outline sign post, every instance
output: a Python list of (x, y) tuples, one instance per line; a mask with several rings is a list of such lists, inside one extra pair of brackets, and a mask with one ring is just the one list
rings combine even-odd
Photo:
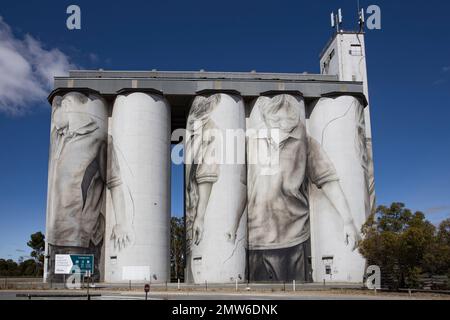
[(148, 293), (150, 290), (150, 286), (149, 284), (145, 284), (144, 288), (145, 294), (145, 300), (148, 300)]
[(92, 271), (88, 270), (87, 269), (85, 277), (87, 278), (87, 299), (90, 300), (90, 294), (89, 289), (90, 291), (90, 284), (91, 272)]
[(55, 274), (70, 274), (77, 273), (86, 274), (89, 270), (90, 274), (94, 274), (94, 255), (84, 254), (79, 254), (75, 255), (69, 254), (55, 254)]

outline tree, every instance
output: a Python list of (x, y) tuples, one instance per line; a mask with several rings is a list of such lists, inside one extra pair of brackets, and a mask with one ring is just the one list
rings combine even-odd
[(28, 246), (34, 250), (31, 253), (31, 257), (33, 257), (36, 261), (37, 262), (43, 264), (44, 260), (45, 242), (45, 237), (43, 233), (39, 231), (35, 233), (30, 236), (31, 240), (27, 242)]
[[(30, 236), (30, 241), (27, 242), (27, 244), (32, 250), (31, 255), (32, 259), (23, 262), (24, 266), (21, 270), (22, 270), (22, 275), (26, 275), (30, 276), (32, 275), (37, 276), (41, 276), (43, 273), (44, 258), (45, 244), (45, 237), (43, 233), (39, 231), (35, 233)], [(34, 267), (32, 265), (33, 258), (34, 260)], [(34, 270), (34, 272), (30, 274), (31, 270)]]
[(34, 259), (27, 259), (20, 263), (18, 268), (21, 276), (29, 277), (42, 275), (42, 269), (40, 264)]
[(4, 259), (0, 259), (0, 276), (6, 276), (8, 277), (19, 276), (20, 274), (17, 263), (11, 259), (6, 260)]
[(393, 203), (390, 207), (379, 206), (374, 214), (370, 216), (362, 230), (364, 238), (359, 245), (359, 251), (367, 260), (369, 264), (375, 264), (381, 268), (384, 284), (392, 288), (407, 287), (420, 287), (420, 277), (422, 273), (435, 274), (448, 274), (450, 266), (449, 243), (450, 220), (444, 221), (438, 229), (425, 219), (425, 215), (421, 212), (413, 212), (405, 207), (404, 203)]
[(447, 275), (450, 276), (450, 219), (445, 220), (439, 225), (437, 233), (436, 240), (432, 245), (429, 252), (425, 255), (424, 259), (427, 266), (429, 266), (429, 272), (433, 274)]
[(441, 243), (448, 245), (450, 245), (450, 218), (445, 220), (439, 225), (438, 234), (438, 238)]
[(178, 279), (184, 280), (184, 262), (185, 256), (184, 252), (185, 248), (185, 237), (184, 218), (172, 217), (171, 220), (171, 243), (170, 248), (171, 270), (171, 278), (175, 280)]

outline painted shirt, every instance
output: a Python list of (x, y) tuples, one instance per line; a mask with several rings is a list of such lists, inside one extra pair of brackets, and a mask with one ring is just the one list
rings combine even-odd
[[(104, 227), (104, 203), (105, 183), (109, 189), (121, 184), (117, 159), (105, 129), (100, 128), (94, 117), (81, 113), (71, 118), (67, 126), (59, 128), (56, 124), (51, 133), (51, 143), (49, 173), (49, 185), (47, 215), (47, 239), (50, 244), (58, 246), (89, 247), (90, 241), (96, 245), (103, 239)], [(107, 158), (108, 144), (110, 144), (111, 155)]]
[(301, 122), (294, 130), (286, 134), (275, 144), (270, 137), (259, 134), (248, 140), (249, 153), (258, 150), (264, 154), (276, 154), (279, 160), (271, 169), (264, 163), (248, 163), (248, 222), (249, 248), (255, 250), (289, 248), (308, 240), (310, 236), (308, 192), (308, 179), (320, 188), (325, 183), (339, 180), (334, 167), (317, 141), (307, 136), (305, 126)]

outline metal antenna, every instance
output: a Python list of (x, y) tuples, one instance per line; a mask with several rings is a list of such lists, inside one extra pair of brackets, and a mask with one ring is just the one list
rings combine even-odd
[(340, 28), (340, 25), (341, 27), (343, 21), (342, 10), (340, 9), (339, 8), (337, 14), (333, 13), (335, 12), (333, 11), (330, 16), (331, 20), (331, 27), (336, 29), (336, 33), (338, 33), (342, 31)]
[(364, 9), (360, 7), (360, 0), (357, 0), (358, 14), (358, 20), (359, 28), (359, 32), (363, 32), (365, 20)]

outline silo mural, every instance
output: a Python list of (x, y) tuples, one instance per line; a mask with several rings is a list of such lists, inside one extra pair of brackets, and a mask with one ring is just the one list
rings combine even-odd
[[(196, 97), (191, 107), (187, 121), (187, 128), (185, 148), (186, 174), (185, 180), (186, 188), (185, 198), (186, 204), (186, 281), (197, 283), (225, 283), (245, 280), (246, 244), (247, 240), (246, 219), (246, 178), (245, 155), (245, 122), (244, 105), (242, 99), (236, 95), (220, 93)], [(232, 136), (236, 134), (236, 140), (232, 137), (226, 136), (228, 131)]]
[[(161, 95), (138, 92), (121, 94), (117, 96), (114, 104), (110, 126), (111, 141), (109, 150), (115, 150), (111, 158), (116, 160), (120, 169), (121, 187), (124, 201), (123, 212), (118, 211), (113, 197), (108, 197), (107, 205), (106, 242), (106, 262), (105, 277), (108, 282), (137, 281), (163, 282), (169, 280), (169, 251), (170, 187), (170, 108), (167, 102)], [(111, 165), (116, 161), (110, 161)]]
[(308, 135), (306, 130), (305, 107), (303, 99), (300, 95), (281, 94), (270, 97), (260, 97), (256, 102), (251, 113), (248, 126), (250, 130), (254, 130), (248, 141), (248, 196), (249, 272), (250, 281), (290, 281), (294, 280), (306, 282), (312, 279), (310, 260), (311, 253), (310, 234), (309, 182), (324, 190), (330, 202), (336, 207), (341, 219), (348, 222), (347, 234), (353, 236), (357, 229), (350, 223), (351, 219), (348, 204), (339, 182), (340, 179), (330, 159), (317, 141)]
[(55, 278), (54, 272), (55, 254), (94, 254), (95, 278), (100, 281), (103, 271), (103, 267), (101, 262), (103, 258), (102, 251), (104, 240), (105, 216), (104, 200), (107, 186), (119, 210), (122, 205), (120, 192), (117, 188), (120, 180), (120, 173), (116, 163), (108, 166), (108, 136), (107, 132), (108, 110), (105, 101), (98, 95), (91, 93), (70, 92), (62, 96), (58, 95), (53, 98), (52, 105), (52, 114), (48, 190), (47, 213), (47, 252), (50, 258), (47, 267), (50, 272), (50, 277)]
[[(318, 282), (327, 281), (361, 283), (366, 263), (355, 248), (361, 236), (361, 227), (374, 206), (375, 195), (366, 78), (362, 82), (345, 78), (343, 74), (291, 74), (248, 72), (196, 72), (72, 70), (67, 77), (55, 77), (55, 89), (48, 98), (52, 105), (51, 138), (49, 162), (45, 269), (44, 278), (53, 281), (76, 281), (92, 269), (79, 267), (94, 256), (94, 281), (152, 283), (176, 280), (199, 284), (247, 282)], [(355, 59), (342, 60), (339, 56), (348, 54), (348, 50), (332, 51), (340, 41), (337, 33), (322, 58), (321, 64), (336, 63), (341, 71), (354, 65)], [(180, 165), (184, 157), (184, 181), (174, 182), (180, 194), (171, 195), (171, 161)], [(184, 235), (182, 226), (177, 223), (175, 237), (170, 236), (170, 214), (178, 215), (185, 214)], [(181, 151), (171, 160), (171, 139), (178, 141), (183, 136), (182, 143), (172, 150)], [(184, 263), (185, 277), (180, 276), (179, 266)], [(356, 39), (354, 33), (343, 33), (347, 39)], [(169, 276), (172, 266), (177, 267), (171, 280)], [(171, 213), (171, 199), (175, 204), (175, 211)]]
[[(366, 145), (364, 115), (364, 108), (358, 99), (352, 96), (342, 96), (334, 98), (321, 98), (314, 107), (309, 120), (309, 133), (327, 154), (333, 163), (348, 206), (352, 223), (357, 230), (356, 239), (360, 238), (360, 230), (370, 212), (370, 173), (368, 167), (368, 156)], [(362, 282), (364, 273), (365, 261), (349, 242), (355, 240), (349, 239), (346, 230), (349, 226), (340, 217), (336, 207), (328, 194), (323, 191), (311, 185), (310, 196), (313, 254), (314, 280), (319, 282), (324, 280), (339, 282)]]

